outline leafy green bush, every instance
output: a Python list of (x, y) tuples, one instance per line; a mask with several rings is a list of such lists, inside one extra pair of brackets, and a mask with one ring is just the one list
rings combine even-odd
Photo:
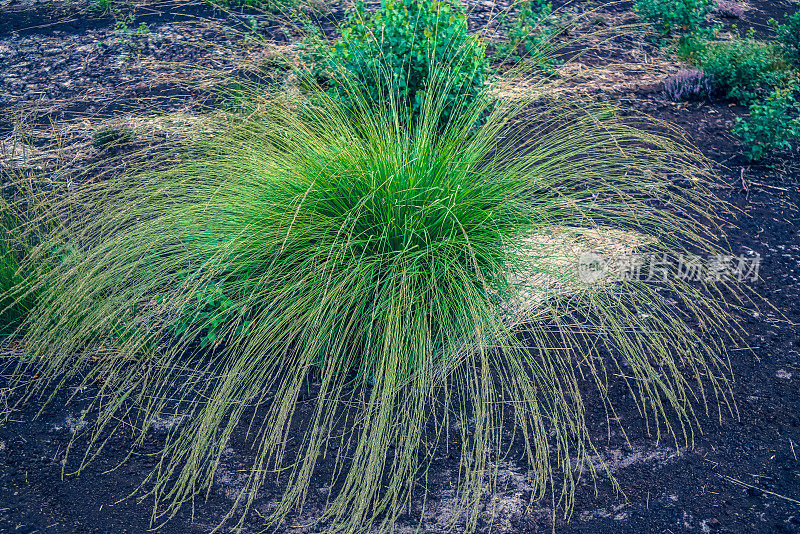
[[(384, 0), (376, 13), (367, 13), (363, 1), (359, 1), (341, 29), (341, 35), (330, 52), (318, 52), (313, 59), (328, 74), (332, 93), (348, 106), (361, 105), (361, 97), (365, 96), (367, 105), (373, 106), (391, 99), (407, 110), (407, 115), (412, 118), (418, 116), (426, 98), (433, 71), (446, 71), (447, 83), (439, 85), (446, 94), (441, 101), (445, 108), (441, 114), (442, 120), (455, 119), (470, 99), (480, 94), (486, 79), (488, 65), (483, 44), (473, 35), (469, 35), (464, 5), (446, 0)], [(353, 101), (352, 94), (359, 94)]]
[(707, 36), (715, 31), (715, 28), (704, 25), (709, 14), (713, 11), (715, 4), (714, 0), (636, 0), (634, 8), (641, 17), (652, 24), (657, 31), (663, 35), (669, 35), (674, 33), (693, 34), (700, 36)]
[[(453, 496), (466, 531), (475, 531), (488, 476), (493, 487), (507, 427), (524, 443), (535, 498), (564, 475), (562, 496), (570, 507), (575, 461), (596, 469), (583, 396), (582, 375), (610, 407), (608, 380), (619, 374), (654, 429), (688, 441), (695, 416), (691, 404), (709, 392), (723, 405), (729, 401), (723, 343), (706, 345), (705, 338), (730, 335), (723, 308), (686, 280), (670, 280), (663, 294), (641, 279), (589, 286), (577, 279), (573, 245), (576, 233), (634, 232), (652, 253), (679, 255), (691, 246), (714, 252), (714, 233), (697, 226), (698, 213), (713, 213), (718, 203), (703, 185), (703, 156), (656, 131), (636, 129), (608, 105), (536, 97), (503, 106), (462, 92), (449, 120), (441, 121), (445, 108), (452, 103), (447, 71), (433, 75), (413, 125), (404, 124), (405, 105), (374, 102), (374, 93), (348, 93), (347, 105), (323, 93), (299, 102), (282, 96), (255, 101), (246, 116), (209, 115), (200, 140), (167, 153), (142, 171), (76, 187), (50, 207), (63, 225), (56, 236), (75, 245), (70, 262), (57, 264), (36, 283), (44, 292), (27, 320), (28, 372), (37, 376), (32, 387), (48, 396), (74, 376), (85, 384), (104, 384), (86, 417), (98, 417), (88, 437), (93, 449), (102, 447), (107, 433), (135, 421), (138, 444), (161, 413), (187, 415), (166, 438), (165, 450), (151, 476), (157, 511), (166, 517), (214, 483), (216, 469), (232, 435), (250, 435), (254, 455), (236, 504), (237, 513), (246, 512), (267, 477), (280, 476), (286, 492), (267, 520), (275, 526), (303, 501), (323, 457), (335, 474), (327, 507), (320, 520), (346, 532), (389, 531), (410, 503), (412, 489), (436, 454), (438, 438), (457, 433), (463, 470)], [(301, 423), (304, 437), (287, 448), (287, 433)], [(92, 352), (113, 342), (118, 349), (93, 362)], [(120, 417), (131, 409), (127, 399), (142, 407), (141, 418)], [(206, 351), (197, 350), (197, 341), (207, 338)]]
[(731, 99), (741, 103), (748, 103), (758, 96), (768, 94), (771, 87), (784, 85), (791, 76), (792, 72), (779, 48), (775, 44), (757, 41), (751, 31), (746, 38), (710, 43), (701, 55), (700, 65), (704, 73), (713, 79), (716, 91)]
[(795, 95), (798, 89), (797, 82), (785, 88), (777, 88), (762, 102), (753, 102), (750, 106), (750, 116), (746, 119), (737, 118), (734, 131), (743, 141), (747, 149), (747, 156), (752, 161), (762, 160), (770, 151), (777, 149), (790, 149), (795, 142), (800, 141), (800, 119), (798, 105)]
[(770, 25), (776, 30), (777, 38), (781, 44), (787, 57), (793, 61), (796, 65), (800, 66), (800, 9), (794, 15), (784, 15), (785, 24), (781, 24), (773, 19), (769, 20)]

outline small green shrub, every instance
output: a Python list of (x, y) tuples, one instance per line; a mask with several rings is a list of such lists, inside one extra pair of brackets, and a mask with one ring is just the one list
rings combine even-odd
[(734, 133), (741, 138), (746, 147), (746, 153), (749, 160), (756, 161), (761, 160), (773, 150), (786, 150), (791, 148), (793, 144), (800, 140), (800, 117), (798, 113), (798, 103), (795, 97), (798, 87), (796, 82), (787, 87), (777, 88), (762, 102), (753, 102), (750, 106), (748, 119), (737, 118)]
[(778, 40), (781, 44), (787, 57), (797, 65), (800, 66), (800, 9), (792, 15), (784, 15), (785, 24), (781, 24), (772, 18), (769, 22), (776, 32)]
[(694, 34), (700, 36), (713, 34), (716, 29), (705, 25), (705, 21), (714, 8), (715, 4), (714, 0), (635, 0), (634, 9), (643, 19), (651, 23), (658, 32), (663, 35), (677, 34)]
[(290, 12), (297, 8), (299, 4), (298, 0), (205, 0), (208, 4), (225, 8), (235, 7), (246, 8), (246, 7), (278, 13), (283, 13)]
[(771, 87), (784, 85), (791, 76), (792, 72), (778, 46), (756, 40), (752, 30), (746, 38), (710, 43), (701, 55), (700, 65), (704, 73), (712, 78), (716, 92), (745, 105), (755, 98), (769, 93)]
[(412, 119), (418, 115), (427, 97), (427, 88), (431, 84), (434, 71), (447, 77), (447, 81), (438, 87), (447, 94), (441, 101), (445, 107), (440, 117), (445, 121), (454, 118), (482, 91), (486, 78), (488, 66), (484, 46), (475, 36), (468, 33), (466, 12), (462, 3), (445, 0), (384, 0), (379, 10), (372, 14), (366, 12), (364, 2), (360, 0), (341, 29), (341, 36), (329, 52), (317, 47), (312, 59), (317, 65), (317, 74), (324, 71), (329, 79), (330, 93), (349, 106), (360, 105), (377, 106), (391, 100), (407, 111), (407, 116)]
[(32, 298), (25, 295), (26, 275), (22, 268), (22, 262), (29, 245), (21, 235), (19, 228), (21, 221), (18, 212), (0, 197), (0, 337), (9, 335), (18, 327), (24, 318), (28, 309), (33, 305)]
[(551, 48), (550, 43), (553, 37), (560, 31), (556, 26), (552, 17), (553, 10), (551, 2), (544, 0), (526, 0), (514, 5), (517, 9), (516, 16), (510, 19), (505, 13), (499, 22), (506, 30), (508, 42), (497, 45), (497, 55), (503, 58), (520, 59), (527, 58), (542, 64), (551, 64), (553, 60), (547, 59), (547, 51)]
[(708, 44), (707, 40), (692, 34), (680, 36), (677, 42), (676, 51), (679, 58), (693, 64), (697, 64), (705, 51)]
[[(200, 338), (200, 348), (204, 348), (217, 342), (231, 324), (236, 324), (237, 328), (231, 335), (237, 338), (248, 333), (251, 322), (247, 309), (239, 302), (232, 299), (226, 292), (229, 288), (215, 280), (206, 280), (201, 276), (195, 276), (196, 279), (203, 280), (193, 292), (193, 298), (189, 299), (178, 311), (172, 327), (172, 332), (177, 336), (186, 336), (193, 332)], [(167, 304), (171, 297), (168, 293), (156, 296), (156, 304)]]
[(13, 242), (5, 229), (0, 229), (0, 336), (4, 336), (14, 330), (20, 319), (20, 309), (16, 306), (9, 308), (13, 301), (10, 296), (3, 297), (21, 282), (18, 272), (19, 268), (19, 261), (17, 248)]
[(136, 18), (133, 12), (124, 17), (121, 13), (117, 13), (118, 18), (115, 24), (113, 32), (120, 38), (120, 43), (132, 52), (137, 52), (141, 50), (144, 44), (142, 40), (146, 41), (146, 37), (150, 34), (150, 28), (147, 23), (141, 22), (136, 26)]
[(94, 0), (91, 4), (91, 9), (99, 13), (106, 13), (110, 12), (112, 8), (113, 0)]
[(303, 30), (303, 39), (298, 43), (298, 47), (301, 59), (304, 63), (305, 76), (319, 85), (325, 85), (329, 84), (331, 76), (331, 69), (335, 62), (335, 58), (334, 49), (326, 39), (318, 25), (306, 19), (302, 19), (301, 23)]

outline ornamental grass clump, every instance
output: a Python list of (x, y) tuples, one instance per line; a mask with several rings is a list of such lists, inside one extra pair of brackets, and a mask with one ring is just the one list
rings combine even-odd
[(733, 335), (724, 307), (708, 294), (720, 289), (675, 278), (649, 282), (634, 278), (588, 284), (579, 279), (576, 254), (583, 234), (635, 244), (652, 253), (676, 256), (694, 247), (716, 251), (713, 222), (721, 207), (703, 185), (709, 171), (701, 155), (642, 116), (629, 123), (609, 105), (550, 100), (545, 89), (513, 104), (493, 101), (490, 90), (465, 94), (456, 114), (451, 114), (448, 69), (433, 66), (415, 122), (407, 101), (376, 103), (357, 81), (344, 86), (347, 104), (321, 91), (310, 96), (252, 95), (247, 115), (210, 114), (197, 137), (111, 179), (71, 188), (49, 206), (53, 213), (68, 213), (57, 236), (73, 252), (34, 282), (42, 294), (27, 319), (25, 345), (29, 353), (16, 374), (32, 378), (28, 396), (50, 398), (59, 389), (81, 384), (97, 390), (86, 415), (88, 447), (78, 471), (101, 451), (110, 432), (133, 429), (134, 448), (143, 442), (154, 420), (165, 415), (177, 418), (145, 487), (155, 499), (156, 520), (164, 520), (211, 488), (232, 438), (245, 439), (253, 449), (235, 505), (225, 518), (242, 520), (266, 481), (278, 479), (283, 493), (265, 516), (274, 527), (305, 503), (324, 463), (330, 495), (315, 528), (349, 532), (388, 531), (425, 491), (419, 487), (446, 445), (461, 461), (455, 487), (453, 526), (473, 532), (487, 484), (494, 489), (497, 464), (515, 439), (531, 472), (532, 500), (548, 494), (569, 513), (579, 465), (594, 475), (604, 470), (586, 421), (586, 392), (593, 389), (610, 414), (615, 407), (609, 384), (625, 383), (654, 436), (689, 444), (698, 425), (695, 411), (731, 409), (724, 341)]

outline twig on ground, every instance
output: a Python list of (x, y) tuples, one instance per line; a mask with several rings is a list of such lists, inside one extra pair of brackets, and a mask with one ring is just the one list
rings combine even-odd
[(724, 479), (736, 485), (744, 487), (753, 489), (778, 498), (800, 505), (800, 501), (771, 491), (745, 482), (727, 475), (720, 474), (719, 476)]

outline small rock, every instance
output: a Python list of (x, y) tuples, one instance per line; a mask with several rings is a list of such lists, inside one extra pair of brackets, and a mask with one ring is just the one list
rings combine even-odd
[(747, 496), (752, 497), (756, 497), (761, 496), (763, 492), (760, 489), (752, 487), (748, 487), (746, 491)]

